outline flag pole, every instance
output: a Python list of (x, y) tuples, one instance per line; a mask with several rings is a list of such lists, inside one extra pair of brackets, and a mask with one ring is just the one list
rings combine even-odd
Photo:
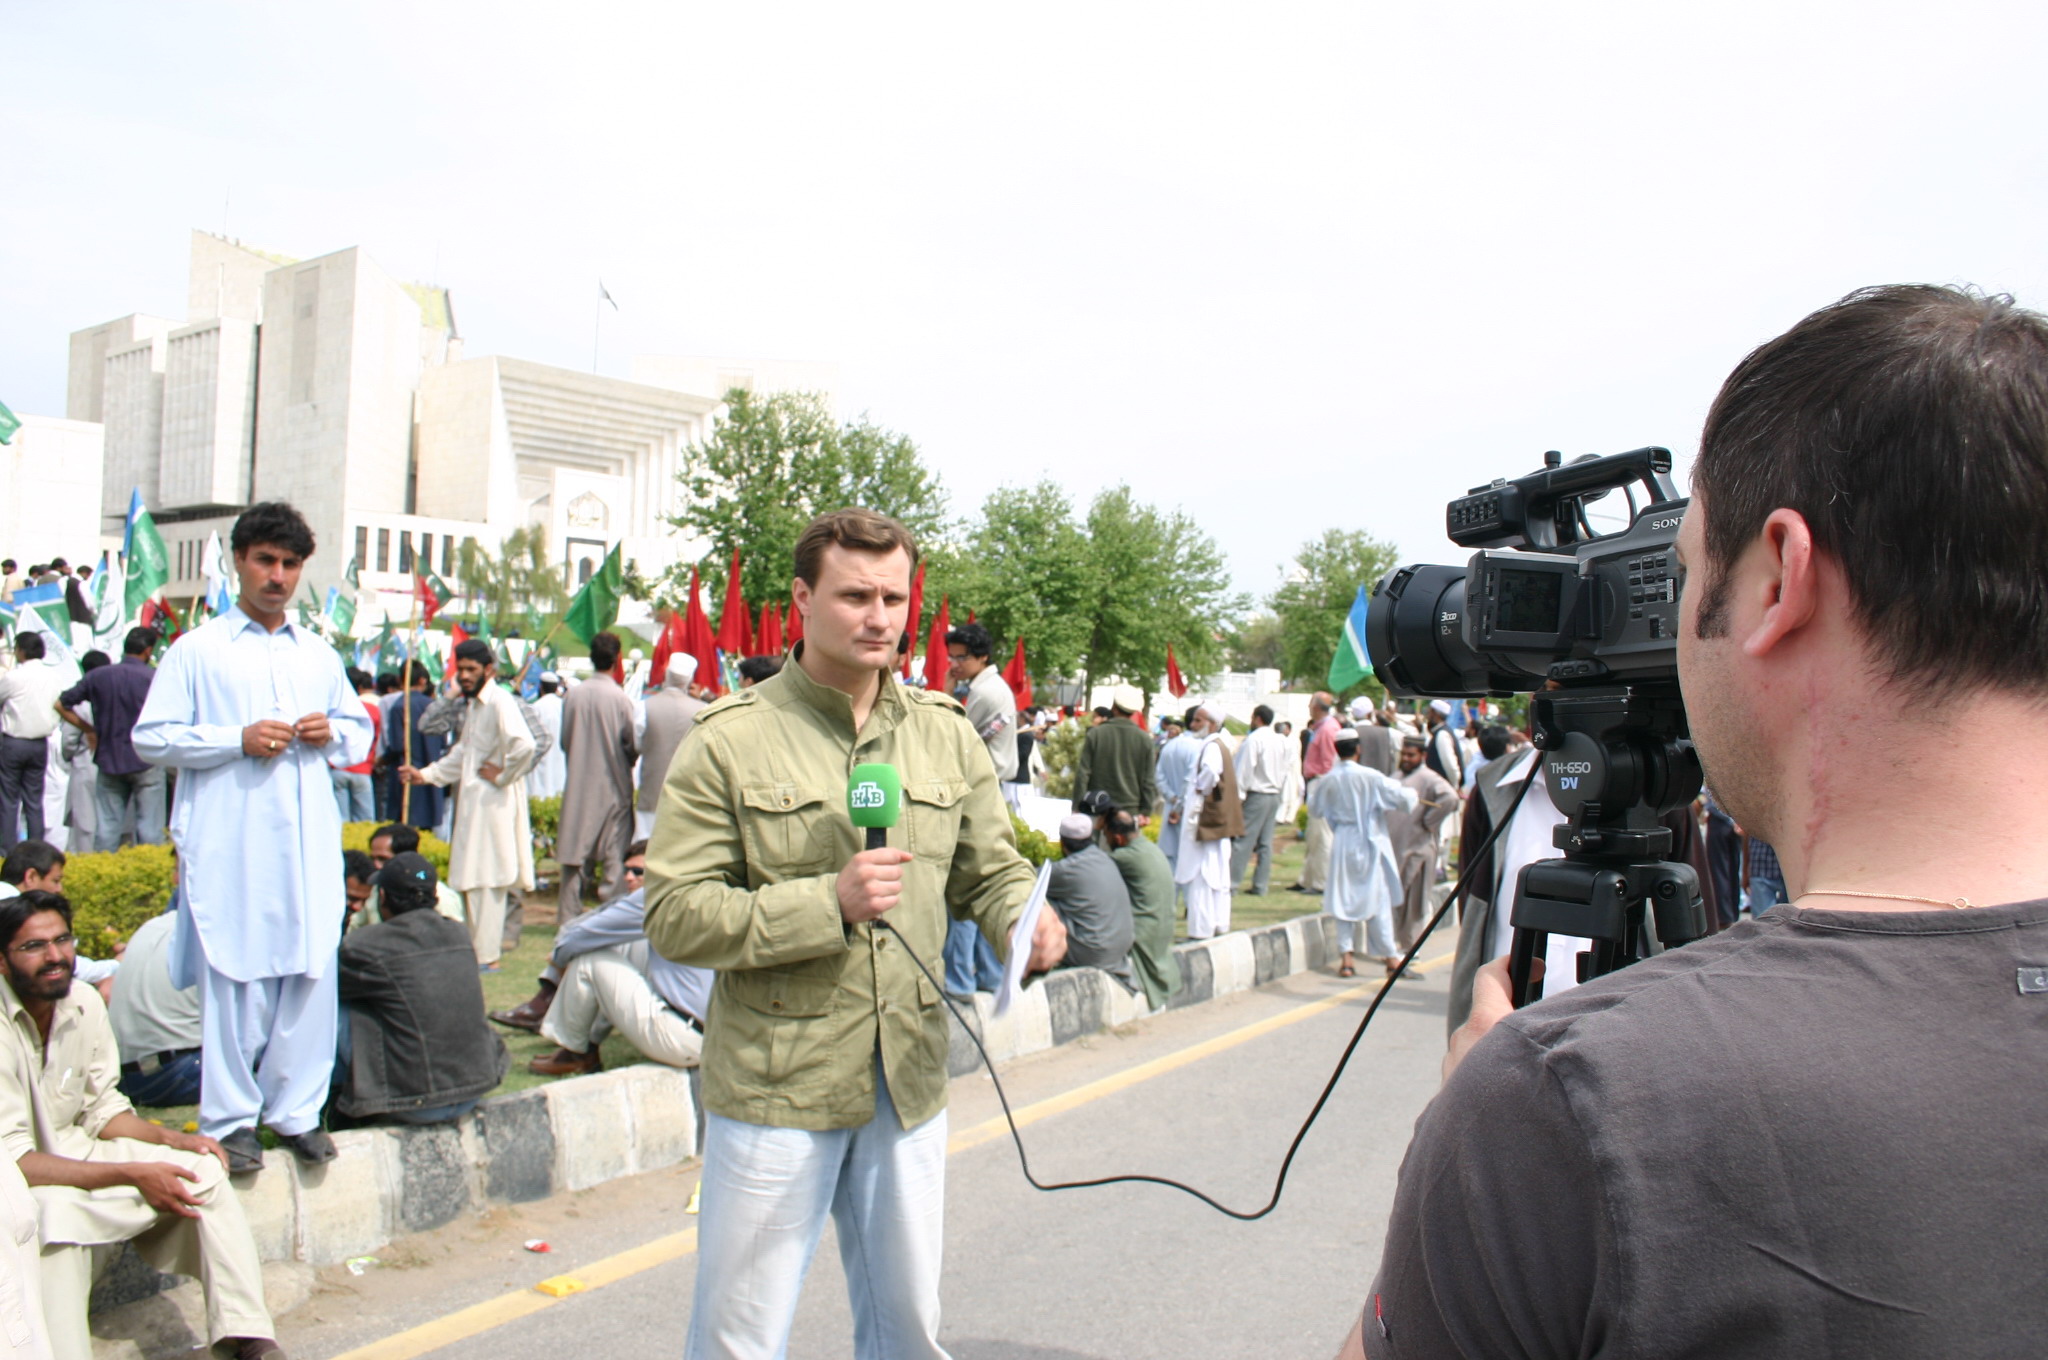
[[(411, 701), (413, 694), (412, 682), (417, 661), (418, 639), (418, 623), (420, 608), (420, 590), (417, 577), (414, 584), (409, 632), (411, 639), (403, 671), (402, 699), (403, 723), (403, 754), (402, 765), (411, 765), (413, 758), (413, 708)], [(401, 823), (409, 823), (409, 807), (412, 782), (401, 779)]]

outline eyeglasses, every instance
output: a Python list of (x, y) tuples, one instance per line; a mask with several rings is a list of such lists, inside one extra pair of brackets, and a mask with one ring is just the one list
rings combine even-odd
[(34, 940), (17, 943), (10, 946), (11, 952), (24, 957), (34, 957), (42, 955), (52, 948), (70, 948), (75, 945), (76, 939), (74, 934), (66, 933), (49, 940)]
[(644, 877), (646, 871), (644, 866), (637, 867), (628, 865), (623, 867), (623, 875), (630, 877)]

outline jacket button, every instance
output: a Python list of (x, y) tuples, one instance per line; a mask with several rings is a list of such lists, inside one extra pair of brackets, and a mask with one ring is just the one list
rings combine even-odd
[(783, 1002), (779, 999), (771, 1000), (771, 1009), (779, 1010), (783, 1008)]
[(783, 806), (786, 808), (791, 806), (793, 802), (793, 797), (786, 795), (781, 800)]

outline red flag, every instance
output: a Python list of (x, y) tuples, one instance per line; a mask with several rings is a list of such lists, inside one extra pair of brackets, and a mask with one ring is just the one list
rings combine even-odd
[(452, 621), (450, 630), (451, 640), (450, 646), (452, 655), (452, 649), (469, 639), (471, 635), (459, 621)]
[(785, 643), (785, 650), (791, 650), (804, 637), (804, 618), (792, 601), (784, 619)]
[[(918, 636), (921, 617), (925, 571), (921, 562), (912, 581), (906, 625), (906, 632), (913, 645)], [(907, 679), (911, 672), (911, 652), (915, 646), (904, 649), (900, 657), (899, 668), (902, 675)]]
[(924, 675), (926, 689), (950, 692), (950, 659), (946, 647), (949, 624), (949, 601), (943, 597), (941, 607), (936, 613), (926, 645)]
[(1020, 711), (1031, 706), (1033, 702), (1033, 688), (1026, 669), (1024, 640), (1020, 636), (1017, 640), (1012, 658), (1002, 673), (1002, 677), (1012, 692), (1017, 707)]
[(695, 681), (715, 694), (723, 691), (717, 664), (715, 639), (701, 601), (700, 584), (697, 572), (693, 567), (689, 602), (678, 652), (692, 656), (696, 662)]
[(623, 653), (620, 654), (610, 673), (615, 682), (622, 687), (626, 681), (626, 674)]
[(655, 641), (651, 656), (647, 690), (659, 689), (664, 683), (670, 658), (677, 649), (679, 633), (678, 625), (679, 615), (671, 608), (666, 613), (661, 633)]
[(723, 598), (721, 618), (716, 637), (716, 645), (735, 659), (751, 655), (752, 644), (750, 615), (742, 596), (740, 555), (736, 548), (731, 559), (728, 582)]
[(756, 643), (759, 655), (780, 656), (785, 650), (783, 627), (776, 604), (771, 603), (763, 607)]
[(449, 597), (438, 592), (429, 582), (424, 572), (415, 569), (413, 573), (413, 597), (421, 606), (422, 622), (430, 625)]
[(1184, 697), (1189, 689), (1181, 674), (1171, 644), (1167, 648), (1166, 671), (1167, 688), (1176, 699)]

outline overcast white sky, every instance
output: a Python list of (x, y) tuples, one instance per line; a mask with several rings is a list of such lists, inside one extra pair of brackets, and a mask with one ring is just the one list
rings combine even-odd
[(606, 317), (602, 369), (624, 377), (636, 352), (830, 359), (842, 365), (841, 407), (914, 437), (966, 512), (996, 485), (1053, 476), (1082, 498), (1117, 479), (1194, 515), (1225, 548), (1241, 588), (1263, 596), (1301, 543), (1331, 526), (1369, 529), (1413, 556), (1446, 561), (1441, 504), (1475, 483), (1532, 469), (1552, 446), (1573, 454), (1665, 443), (1686, 459), (1716, 384), (1745, 350), (1854, 286), (1900, 280), (1969, 282), (2048, 305), (2045, 12), (2038, 4), (1040, 5), (102, 4), (1, 2), (0, 398), (21, 413), (62, 414), (67, 332), (135, 310), (182, 316), (189, 227), (302, 257), (359, 244), (397, 275), (450, 286), (467, 349), (587, 368), (598, 276), (622, 308)]

